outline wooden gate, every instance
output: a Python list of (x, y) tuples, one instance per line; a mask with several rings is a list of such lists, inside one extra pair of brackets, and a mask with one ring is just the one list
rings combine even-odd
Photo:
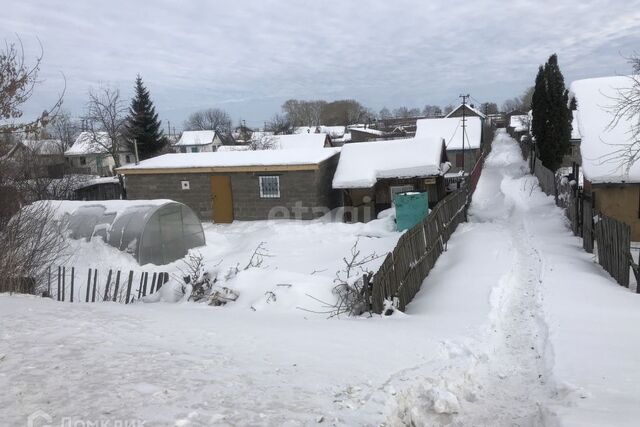
[(212, 206), (213, 214), (213, 221), (216, 223), (230, 223), (234, 220), (233, 213), (233, 204), (230, 177), (225, 175), (217, 175), (211, 177)]

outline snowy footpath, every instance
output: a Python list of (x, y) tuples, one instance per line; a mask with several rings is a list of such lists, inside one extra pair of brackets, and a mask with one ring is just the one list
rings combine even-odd
[[(570, 233), (562, 211), (538, 188), (536, 178), (528, 174), (516, 143), (504, 133), (497, 134), (469, 211), (469, 222), (461, 224), (407, 312), (387, 317), (333, 319), (296, 309), (305, 286), (329, 297), (332, 275), (357, 237), (365, 249), (381, 252), (392, 247), (398, 234), (361, 225), (309, 223), (295, 225), (306, 244), (295, 248), (287, 261), (285, 248), (292, 248), (297, 241), (261, 224), (255, 224), (255, 241), (236, 243), (227, 233), (216, 245), (228, 263), (244, 260), (258, 241), (266, 241), (276, 257), (269, 259), (270, 269), (250, 271), (238, 304), (217, 308), (195, 303), (114, 304), (69, 304), (36, 297), (0, 295), (0, 425), (25, 425), (31, 413), (56, 426), (64, 419), (76, 422), (144, 422), (152, 426), (245, 425), (531, 426), (542, 425), (593, 426), (637, 426), (640, 419), (640, 297), (617, 285), (581, 248), (580, 240)], [(256, 306), (257, 299), (283, 279), (295, 285), (272, 302)], [(213, 261), (219, 257), (213, 247), (204, 254)], [(325, 238), (327, 230), (341, 231)], [(253, 227), (243, 224), (242, 235)], [(249, 292), (252, 282), (260, 292)]]

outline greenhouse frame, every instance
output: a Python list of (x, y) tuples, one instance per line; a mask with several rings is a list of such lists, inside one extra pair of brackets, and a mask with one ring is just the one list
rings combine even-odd
[(149, 264), (162, 265), (170, 263), (184, 257), (189, 249), (205, 245), (205, 239), (202, 225), (196, 214), (186, 205), (170, 200), (112, 200), (95, 202), (59, 202), (57, 209), (61, 218), (66, 221), (70, 237), (74, 239), (83, 239), (90, 240), (98, 235), (108, 244), (133, 256), (140, 265)]

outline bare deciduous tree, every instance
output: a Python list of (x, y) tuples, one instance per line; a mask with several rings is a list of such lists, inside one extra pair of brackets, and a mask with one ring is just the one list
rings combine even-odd
[(291, 133), (291, 124), (287, 118), (283, 115), (275, 114), (272, 118), (267, 124), (267, 130), (272, 132), (277, 135), (286, 134)]
[(52, 107), (44, 111), (36, 118), (27, 122), (18, 122), (23, 116), (22, 105), (30, 99), (38, 80), (38, 75), (43, 55), (42, 45), (40, 45), (40, 53), (31, 65), (26, 63), (22, 42), (18, 38), (18, 44), (5, 42), (5, 47), (0, 52), (0, 129), (6, 132), (20, 131), (34, 134), (51, 120), (57, 113), (62, 103), (64, 89)]
[(277, 138), (272, 135), (267, 135), (262, 134), (251, 137), (247, 145), (249, 150), (257, 151), (262, 150), (269, 150), (278, 148), (277, 145)]
[(88, 131), (91, 138), (90, 144), (100, 148), (107, 153), (113, 158), (116, 168), (121, 166), (119, 153), (128, 149), (124, 137), (124, 127), (126, 120), (127, 109), (124, 103), (120, 97), (120, 93), (118, 89), (104, 87), (97, 90), (91, 90), (89, 94), (89, 101), (87, 105), (87, 109)]
[(39, 291), (31, 287), (35, 284), (44, 283), (43, 279), (48, 267), (56, 262), (60, 262), (66, 246), (64, 234), (66, 227), (64, 222), (56, 220), (53, 202), (40, 202), (23, 208), (10, 218), (4, 218), (0, 223), (0, 276), (2, 280), (0, 291), (21, 292)]
[(80, 132), (80, 125), (72, 119), (70, 113), (66, 111), (60, 111), (57, 115), (51, 122), (50, 127), (49, 125), (51, 135), (56, 139), (60, 141), (59, 148), (60, 154), (64, 154), (64, 152), (72, 146), (76, 138)]
[(218, 108), (210, 108), (192, 113), (184, 123), (184, 129), (193, 131), (198, 130), (214, 130), (224, 134), (230, 133), (231, 123), (231, 118), (227, 112)]
[(608, 126), (609, 129), (615, 128), (622, 122), (628, 122), (629, 126), (627, 142), (611, 144), (621, 147), (615, 150), (616, 151), (602, 160), (619, 162), (628, 174), (630, 169), (640, 158), (640, 56), (635, 55), (627, 59), (632, 67), (632, 75), (629, 76), (630, 82), (629, 86), (623, 89), (616, 90), (616, 95), (612, 99), (613, 103), (608, 108), (613, 116)]

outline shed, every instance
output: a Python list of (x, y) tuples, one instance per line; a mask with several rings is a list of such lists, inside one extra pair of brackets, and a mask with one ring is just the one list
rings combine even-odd
[(321, 216), (337, 206), (340, 195), (331, 188), (331, 181), (337, 165), (339, 149), (330, 148), (255, 150), (203, 153), (167, 154), (118, 169), (126, 178), (128, 199), (137, 199), (169, 197), (190, 206), (204, 220), (219, 223), (229, 223), (235, 220), (257, 220), (281, 218), (312, 219)]
[(51, 203), (59, 219), (67, 221), (70, 238), (90, 240), (93, 236), (100, 236), (108, 244), (122, 251), (129, 253), (142, 265), (147, 264), (164, 265), (184, 257), (189, 249), (205, 245), (205, 239), (202, 225), (193, 211), (186, 205), (170, 200), (140, 200), (136, 201), (120, 200), (94, 202), (60, 201), (36, 202), (40, 203)]
[(444, 138), (448, 158), (452, 164), (450, 172), (455, 173), (465, 171), (468, 173), (474, 166), (481, 153), (483, 126), (482, 120), (476, 116), (465, 117), (463, 134), (463, 120), (459, 117), (419, 119), (417, 123), (416, 138)]
[(333, 181), (333, 188), (342, 190), (344, 204), (347, 209), (347, 220), (367, 221), (374, 218), (377, 213), (391, 207), (395, 194), (410, 191), (428, 191), (430, 207), (434, 205), (445, 195), (443, 174), (449, 169), (443, 138), (418, 138), (410, 139), (367, 142), (345, 145), (342, 149), (339, 163)]
[(83, 182), (74, 190), (75, 198), (77, 200), (91, 201), (100, 200), (107, 200), (122, 199), (122, 189), (118, 177), (102, 177), (88, 180)]

